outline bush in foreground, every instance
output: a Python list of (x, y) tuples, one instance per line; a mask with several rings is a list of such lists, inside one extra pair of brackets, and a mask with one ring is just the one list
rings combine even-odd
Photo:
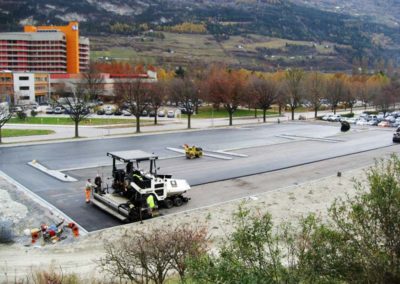
[(367, 171), (369, 189), (363, 189), (358, 182), (356, 186), (359, 191), (357, 196), (343, 200), (337, 200), (329, 210), (330, 222), (324, 223), (312, 214), (300, 222), (300, 229), (295, 229), (288, 224), (279, 230), (275, 230), (269, 214), (251, 215), (249, 211), (241, 208), (236, 216), (236, 229), (217, 255), (204, 254), (190, 261), (189, 274), (196, 283), (385, 283), (400, 283), (400, 159), (394, 155), (387, 161), (380, 161)]

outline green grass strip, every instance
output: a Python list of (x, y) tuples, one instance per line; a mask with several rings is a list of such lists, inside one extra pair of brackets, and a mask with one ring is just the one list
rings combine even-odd
[[(229, 116), (228, 112), (223, 108), (221, 108), (217, 110), (207, 106), (208, 107), (203, 107), (199, 108), (199, 112), (195, 115), (192, 116), (192, 118), (197, 118), (201, 119), (208, 118), (228, 118)], [(246, 109), (238, 109), (233, 113), (233, 117), (246, 117), (250, 116), (254, 117), (255, 112), (254, 109), (250, 110)], [(267, 111), (266, 114), (269, 115), (274, 115), (278, 114), (277, 112)], [(262, 117), (262, 110), (257, 110), (257, 113), (258, 117)], [(186, 115), (182, 115), (182, 117), (187, 117)]]
[(47, 135), (55, 133), (55, 132), (51, 130), (31, 129), (2, 129), (1, 131), (2, 137), (19, 137), (24, 136), (43, 135)]

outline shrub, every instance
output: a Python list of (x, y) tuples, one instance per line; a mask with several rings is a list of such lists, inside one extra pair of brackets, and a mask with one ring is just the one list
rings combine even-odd
[(153, 283), (160, 284), (165, 282), (167, 276), (173, 272), (178, 273), (183, 281), (186, 271), (186, 266), (185, 262), (187, 258), (204, 254), (207, 249), (207, 231), (203, 228), (195, 228), (179, 226), (175, 228), (164, 228), (161, 233), (159, 229), (155, 229), (149, 232), (136, 232), (128, 238), (123, 238), (115, 242), (105, 242), (105, 256), (98, 261), (98, 265), (101, 270), (111, 276), (123, 280), (128, 280), (135, 283)]
[(18, 111), (17, 113), (17, 117), (21, 120), (25, 120), (27, 116), (25, 112), (23, 111)]
[(30, 113), (32, 117), (36, 117), (38, 113), (39, 112), (34, 111), (36, 110), (31, 110), (31, 112)]
[(344, 113), (346, 114), (341, 114), (342, 117), (345, 117), (350, 118), (354, 117), (354, 113)]
[(301, 221), (299, 231), (290, 225), (284, 226), (281, 234), (275, 233), (270, 214), (249, 215), (249, 211), (240, 208), (236, 216), (236, 230), (228, 238), (217, 255), (202, 255), (189, 261), (189, 275), (199, 283), (400, 283), (400, 159), (394, 155), (387, 161), (379, 161), (367, 171), (369, 189), (362, 188), (361, 183), (356, 183), (358, 193), (355, 197), (336, 201), (329, 210), (330, 222), (324, 222), (312, 215)]

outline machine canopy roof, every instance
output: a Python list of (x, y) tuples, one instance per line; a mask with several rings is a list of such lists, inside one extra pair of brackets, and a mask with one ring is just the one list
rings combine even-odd
[(153, 154), (149, 153), (139, 150), (132, 150), (130, 151), (126, 151), (108, 152), (107, 155), (120, 161), (127, 162), (134, 161), (138, 161), (153, 160), (158, 159), (158, 156), (157, 156)]

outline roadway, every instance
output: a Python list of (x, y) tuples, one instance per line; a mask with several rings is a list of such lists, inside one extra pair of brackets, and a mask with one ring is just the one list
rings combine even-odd
[[(117, 225), (118, 221), (95, 208), (84, 203), (83, 185), (86, 179), (100, 173), (104, 177), (110, 175), (110, 158), (106, 157), (106, 152), (137, 149), (157, 154), (161, 158), (158, 164), (161, 168), (161, 173), (173, 174), (177, 178), (186, 178), (191, 185), (196, 185), (285, 169), (289, 172), (298, 170), (302, 167), (315, 167), (319, 164), (337, 163), (337, 167), (345, 168), (347, 164), (353, 164), (357, 161), (353, 157), (364, 157), (361, 152), (369, 153), (360, 166), (372, 163), (373, 157), (379, 157), (380, 153), (398, 152), (399, 147), (391, 142), (392, 130), (364, 127), (366, 128), (353, 127), (349, 133), (340, 133), (338, 124), (296, 123), (280, 124), (220, 129), (108, 139), (104, 139), (0, 148), (0, 170), (39, 196), (55, 206), (76, 221), (88, 231), (92, 231)], [(218, 193), (206, 193), (206, 189), (199, 192), (196, 187), (188, 194), (193, 199), (185, 206), (168, 211), (168, 213), (187, 210), (270, 190), (272, 183), (267, 186), (260, 185), (254, 188), (238, 187), (234, 189), (223, 189)], [(184, 143), (199, 145), (208, 150), (228, 150), (248, 156), (246, 157), (232, 157), (232, 161), (205, 157), (197, 160), (187, 160), (178, 154), (167, 150), (166, 147), (178, 147)], [(57, 180), (26, 164), (34, 159), (50, 169), (61, 170), (78, 179), (78, 182), (68, 183)], [(286, 181), (311, 179), (307, 171), (299, 171), (296, 176), (292, 175)], [(325, 171), (321, 170), (319, 175), (324, 175)], [(316, 173), (313, 169), (309, 174)], [(281, 183), (276, 181), (276, 186)]]

